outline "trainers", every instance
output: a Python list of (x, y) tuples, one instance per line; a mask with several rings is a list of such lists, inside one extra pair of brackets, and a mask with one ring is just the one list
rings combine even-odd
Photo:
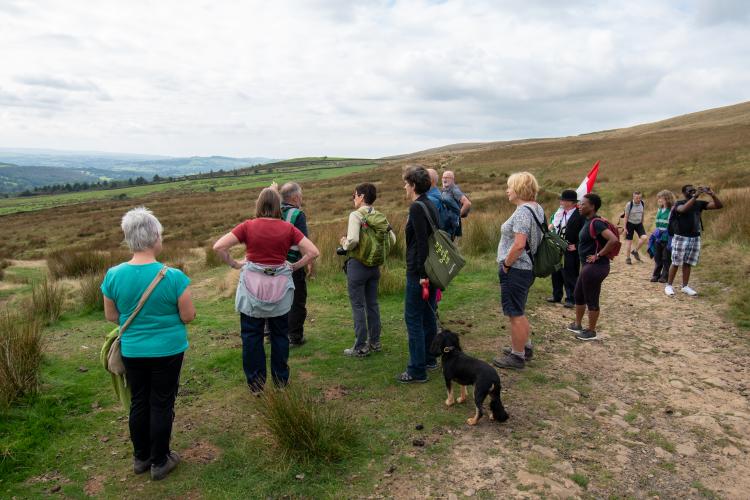
[(627, 257), (626, 260), (626, 264), (631, 265), (632, 265), (632, 261), (630, 257)]
[(525, 360), (515, 354), (511, 353), (505, 355), (501, 358), (494, 358), (491, 363), (498, 368), (523, 369), (525, 365)]
[(666, 278), (660, 278), (659, 277), (658, 282), (663, 284), (668, 282)]
[(362, 348), (358, 348), (358, 349), (353, 348), (345, 349), (344, 351), (344, 355), (352, 357), (365, 357), (369, 355), (369, 350), (366, 346)]
[(676, 294), (675, 293), (672, 285), (667, 284), (665, 287), (664, 292), (667, 296), (672, 297)]
[(639, 262), (642, 262), (638, 251), (635, 250), (631, 252), (631, 253), (635, 259)]
[(381, 343), (379, 342), (375, 342), (377, 343), (369, 343), (368, 346), (369, 351), (374, 352), (380, 352), (382, 349)]
[(652, 276), (650, 280), (650, 282), (654, 283), (659, 281), (659, 278), (655, 276)]
[(571, 323), (566, 329), (571, 332), (578, 334), (584, 330), (582, 326), (583, 325), (578, 325), (574, 323)]
[(575, 303), (574, 302), (566, 301), (563, 306), (564, 308), (568, 308), (570, 309), (575, 307)]
[[(524, 352), (525, 362), (530, 362), (533, 357), (533, 348), (528, 347), (524, 347)], [(512, 348), (510, 347), (504, 347), (503, 349), (503, 353), (507, 355), (512, 353)]]
[(558, 300), (553, 297), (549, 297), (544, 300), (549, 303), (560, 303), (562, 299)]
[(686, 285), (681, 288), (681, 291), (689, 296), (696, 296), (698, 293), (690, 287)]
[(439, 367), (439, 365), (436, 360), (435, 362), (426, 364), (425, 367), (425, 368), (430, 371), (437, 370)]
[(429, 380), (427, 377), (423, 378), (416, 378), (411, 375), (407, 372), (404, 372), (397, 376), (397, 381), (401, 383), (407, 384), (414, 383), (425, 383)]
[(577, 333), (575, 337), (580, 340), (588, 341), (589, 340), (596, 340), (598, 337), (596, 332), (588, 329), (585, 330), (579, 333)]
[(159, 466), (152, 464), (151, 467), (151, 476), (152, 480), (156, 481), (164, 479), (167, 475), (173, 471), (180, 462), (180, 458), (178, 454), (174, 451), (170, 451), (167, 456), (167, 459), (163, 465)]
[(135, 474), (140, 474), (144, 473), (149, 470), (150, 470), (152, 463), (150, 459), (144, 460), (139, 459), (134, 457), (133, 465), (133, 469)]

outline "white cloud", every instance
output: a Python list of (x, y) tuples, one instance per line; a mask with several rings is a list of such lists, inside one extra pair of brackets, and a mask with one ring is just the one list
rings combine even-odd
[(50, 0), (27, 4), (8, 1), (0, 11), (0, 145), (8, 147), (46, 147), (108, 150), (182, 155), (207, 154), (287, 156), (315, 154), (373, 156), (401, 153), (454, 142), (566, 135), (622, 126), (744, 100), (750, 87), (748, 9), (745, 2), (564, 2), (478, 1), (346, 1), (248, 2), (208, 1), (54, 2)]

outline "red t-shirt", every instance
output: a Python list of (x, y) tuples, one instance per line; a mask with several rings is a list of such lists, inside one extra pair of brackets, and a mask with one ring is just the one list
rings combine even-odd
[(246, 256), (248, 261), (265, 265), (279, 265), (286, 261), (287, 254), (291, 246), (296, 245), (304, 238), (304, 234), (291, 224), (279, 219), (259, 218), (246, 221), (236, 226), (231, 232), (246, 246)]

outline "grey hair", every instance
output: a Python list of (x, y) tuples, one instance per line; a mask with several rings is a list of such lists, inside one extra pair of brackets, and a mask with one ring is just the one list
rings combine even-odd
[(296, 194), (301, 194), (302, 190), (299, 184), (292, 182), (287, 182), (281, 187), (280, 192), (281, 197), (283, 201), (288, 201), (292, 199)]
[(130, 210), (122, 217), (121, 226), (126, 242), (131, 251), (136, 252), (143, 251), (154, 247), (161, 237), (163, 228), (159, 221), (150, 210), (142, 206)]

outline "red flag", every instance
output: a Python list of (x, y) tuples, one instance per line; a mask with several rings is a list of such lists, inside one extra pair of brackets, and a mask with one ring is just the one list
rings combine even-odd
[(600, 161), (598, 159), (590, 171), (576, 190), (579, 201), (582, 199), (584, 195), (590, 193), (593, 189), (594, 184), (599, 170)]

